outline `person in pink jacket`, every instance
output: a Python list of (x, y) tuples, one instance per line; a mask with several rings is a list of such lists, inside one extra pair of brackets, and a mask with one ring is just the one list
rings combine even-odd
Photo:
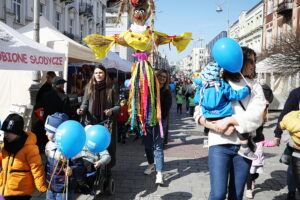
[(255, 181), (259, 176), (259, 174), (263, 173), (264, 159), (264, 155), (263, 151), (264, 147), (274, 147), (278, 145), (274, 142), (276, 141), (270, 141), (265, 139), (261, 141), (256, 143), (256, 151), (254, 152), (257, 157), (257, 159), (253, 161), (250, 169), (250, 173), (247, 180), (247, 184), (246, 197), (252, 199), (253, 197), (253, 192), (255, 185)]

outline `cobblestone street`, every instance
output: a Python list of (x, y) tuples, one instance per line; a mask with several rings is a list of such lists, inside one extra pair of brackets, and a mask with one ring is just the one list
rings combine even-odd
[[(110, 200), (202, 200), (208, 199), (210, 189), (207, 157), (208, 149), (203, 147), (203, 141), (205, 137), (203, 134), (203, 127), (196, 125), (192, 117), (185, 113), (181, 115), (176, 114), (174, 102), (173, 104), (170, 121), (170, 135), (169, 142), (165, 150), (165, 183), (162, 187), (154, 185), (155, 179), (155, 174), (146, 177), (143, 172), (147, 164), (141, 139), (133, 141), (135, 136), (130, 135), (125, 144), (118, 144), (117, 149), (117, 164), (113, 170), (113, 177), (116, 183), (116, 192), (114, 196), (102, 195), (98, 196), (97, 199)], [(279, 163), (280, 156), (284, 149), (284, 145), (282, 143), (280, 147), (265, 148), (265, 163), (264, 174), (260, 175), (256, 182), (256, 187), (254, 191), (254, 199), (259, 200), (282, 200), (286, 199), (287, 190), (286, 183), (286, 165)], [(267, 139), (273, 139), (273, 131), (277, 120), (278, 112), (271, 112), (269, 122), (266, 123), (264, 132)], [(77, 200), (88, 200), (93, 199), (91, 196), (79, 195)], [(43, 194), (37, 195), (32, 199), (36, 200), (43, 199)]]

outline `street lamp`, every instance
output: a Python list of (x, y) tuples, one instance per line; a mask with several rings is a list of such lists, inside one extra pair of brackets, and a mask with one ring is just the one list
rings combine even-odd
[[(227, 7), (228, 5), (227, 9), (228, 7), (227, 14), (227, 37), (229, 37), (229, 22), (230, 24), (229, 18), (229, 14), (230, 0), (227, 0)], [(216, 12), (221, 13), (219, 12), (223, 12), (223, 10), (221, 6), (225, 3), (225, 0), (221, 2), (217, 3), (216, 0), (214, 0), (214, 3), (217, 5)]]

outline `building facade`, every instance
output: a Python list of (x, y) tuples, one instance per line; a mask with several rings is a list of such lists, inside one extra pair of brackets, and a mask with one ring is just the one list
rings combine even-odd
[(213, 60), (212, 51), (213, 47), (217, 40), (221, 39), (222, 38), (227, 37), (227, 31), (223, 31), (221, 32), (216, 36), (206, 45), (207, 57), (207, 62), (211, 62)]
[[(89, 34), (96, 33), (104, 35), (105, 33), (105, 18), (106, 0), (40, 0), (40, 14), (49, 20), (59, 31), (63, 33), (67, 36), (79, 42), (82, 42), (82, 38)], [(34, 4), (34, 0), (2, 0), (0, 3), (0, 20), (4, 22), (15, 29), (18, 29), (33, 21), (34, 14), (33, 11)]]
[(254, 50), (258, 54), (262, 53), (261, 52), (262, 47), (263, 27), (263, 1), (261, 1), (248, 11), (244, 11), (240, 14), (239, 18), (229, 29), (229, 36), (237, 41), (242, 46), (246, 46)]
[(263, 31), (264, 29), (263, 40), (263, 49), (268, 49), (279, 40), (283, 37), (286, 37), (290, 33), (296, 34), (299, 38), (300, 26), (300, 0), (265, 0), (264, 3), (265, 4), (264, 9), (265, 14), (264, 19), (264, 24)]
[(192, 56), (192, 70), (193, 72), (200, 71), (201, 69), (206, 63), (205, 64), (206, 59), (205, 54), (206, 54), (205, 52), (205, 48), (201, 47), (196, 47), (192, 49), (191, 58)]
[[(117, 20), (118, 9), (117, 7), (113, 7), (111, 8), (107, 8), (106, 11), (106, 26), (105, 28), (106, 32), (106, 36), (112, 36), (116, 34), (120, 34), (124, 32), (129, 29), (131, 24), (130, 19), (128, 13), (125, 13), (121, 16), (120, 23), (116, 24)], [(114, 45), (110, 50), (116, 53), (123, 59), (127, 60), (131, 62), (134, 62), (134, 58), (132, 55), (135, 51), (131, 48), (124, 47), (120, 45)]]

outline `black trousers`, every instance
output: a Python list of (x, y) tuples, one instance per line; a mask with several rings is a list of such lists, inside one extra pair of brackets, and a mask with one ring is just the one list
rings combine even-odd
[(292, 156), (291, 167), (292, 165), (292, 171), (295, 183), (296, 186), (299, 193), (300, 195), (300, 158)]
[(126, 139), (127, 125), (126, 127), (125, 122), (119, 122), (117, 123), (118, 127), (118, 131), (117, 129), (118, 137), (118, 141), (124, 141)]
[(256, 180), (259, 176), (259, 174), (257, 173), (253, 174), (249, 174), (247, 180), (247, 190), (251, 190), (252, 188), (252, 181)]
[(179, 113), (182, 114), (182, 104), (177, 104), (177, 113), (181, 112)]

